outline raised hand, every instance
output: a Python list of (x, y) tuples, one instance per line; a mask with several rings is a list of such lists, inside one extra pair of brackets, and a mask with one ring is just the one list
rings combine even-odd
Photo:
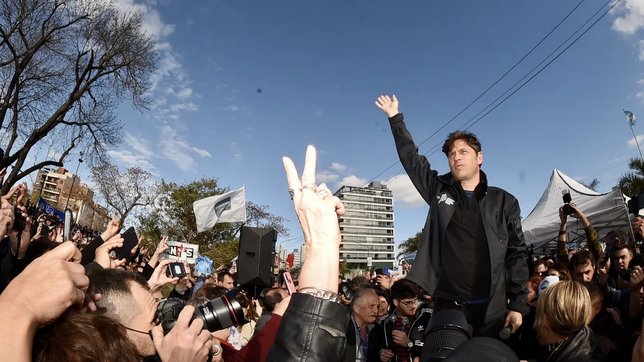
[(153, 292), (155, 289), (163, 287), (165, 284), (170, 283), (177, 284), (179, 278), (168, 277), (167, 275), (168, 265), (174, 261), (167, 259), (162, 261), (161, 261), (154, 271), (152, 275), (148, 281), (148, 285)]
[(123, 245), (124, 240), (120, 234), (116, 234), (111, 238), (96, 249), (95, 254), (95, 262), (102, 266), (103, 268), (108, 269), (115, 269), (126, 264), (126, 259), (116, 260), (110, 256), (110, 253), (113, 249), (124, 246)]
[(375, 103), (377, 107), (383, 111), (390, 118), (394, 116), (399, 113), (399, 102), (394, 94), (393, 99), (386, 95), (381, 95)]
[(111, 238), (119, 232), (120, 228), (120, 219), (116, 217), (116, 212), (113, 212), (112, 218), (108, 224), (108, 225), (105, 231), (101, 236), (102, 237), (104, 241), (106, 241)]

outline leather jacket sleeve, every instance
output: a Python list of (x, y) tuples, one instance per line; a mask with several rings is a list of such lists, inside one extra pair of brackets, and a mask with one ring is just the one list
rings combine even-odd
[(508, 240), (505, 264), (508, 277), (506, 287), (507, 297), (511, 300), (507, 308), (527, 315), (531, 310), (527, 304), (527, 282), (530, 275), (527, 261), (528, 253), (521, 226), (520, 215), (520, 210), (518, 200), (514, 199), (508, 215), (507, 229), (508, 233)]
[(425, 156), (419, 155), (418, 148), (415, 143), (403, 120), (404, 118), (402, 112), (389, 119), (396, 146), (400, 161), (413, 184), (420, 194), (428, 204), (431, 204), (430, 195), (434, 195), (431, 191), (434, 179), (437, 175), (437, 172), (431, 169), (431, 165)]
[(344, 305), (304, 294), (296, 293), (292, 296), (289, 305), (283, 317), (275, 338), (275, 342), (268, 355), (266, 362), (318, 362), (339, 361), (343, 360), (347, 340), (346, 331), (350, 321), (348, 310)]

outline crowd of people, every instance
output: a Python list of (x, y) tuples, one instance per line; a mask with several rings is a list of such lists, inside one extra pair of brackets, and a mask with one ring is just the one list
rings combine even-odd
[[(504, 361), (572, 362), (593, 361), (644, 361), (643, 320), (644, 262), (635, 240), (621, 230), (612, 230), (601, 241), (589, 218), (573, 203), (561, 209), (556, 253), (534, 258), (524, 244), (517, 200), (503, 190), (489, 186), (482, 170), (481, 146), (474, 135), (464, 132), (450, 134), (443, 150), (449, 160), (450, 174), (439, 176), (419, 154), (404, 123), (396, 97), (381, 96), (376, 103), (388, 116), (400, 158), (415, 186), (431, 206), (420, 249), (411, 271), (404, 276), (379, 272), (370, 280), (360, 276), (348, 281), (339, 276), (340, 229), (338, 219), (346, 209), (325, 184), (315, 183), (317, 155), (312, 145), (307, 149), (302, 177), (289, 157), (283, 159), (290, 193), (308, 251), (294, 290), (280, 279), (255, 295), (254, 288), (238, 284), (235, 272), (222, 266), (215, 268), (207, 257), (198, 256), (194, 265), (178, 262), (164, 253), (169, 248), (165, 237), (152, 252), (135, 245), (124, 258), (118, 255), (126, 240), (119, 219), (114, 216), (103, 232), (72, 232), (67, 241), (60, 231), (59, 221), (25, 205), (27, 186), (21, 183), (0, 198), (0, 234), (4, 235), (0, 257), (0, 354), (2, 360), (55, 362), (64, 361), (161, 361), (166, 362), (227, 361), (343, 361), (347, 362)], [(586, 243), (575, 249), (568, 249), (567, 228), (569, 217), (580, 221), (586, 233)], [(644, 239), (644, 219), (636, 218), (632, 226), (636, 240)]]

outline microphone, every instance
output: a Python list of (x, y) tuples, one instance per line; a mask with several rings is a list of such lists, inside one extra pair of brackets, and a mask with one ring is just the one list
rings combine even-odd
[(499, 336), (501, 339), (505, 340), (509, 339), (512, 333), (513, 327), (514, 326), (510, 323), (507, 327), (504, 328), (500, 331)]
[(404, 333), (406, 325), (409, 324), (409, 319), (407, 318), (403, 318), (401, 320), (402, 326), (402, 330)]

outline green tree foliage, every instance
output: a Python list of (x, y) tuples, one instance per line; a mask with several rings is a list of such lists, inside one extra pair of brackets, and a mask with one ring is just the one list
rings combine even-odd
[(620, 179), (617, 186), (621, 189), (624, 194), (632, 198), (643, 192), (644, 192), (644, 163), (641, 159), (637, 158), (632, 158), (629, 163), (629, 167), (630, 171), (624, 174)]
[(399, 245), (399, 249), (400, 251), (398, 255), (399, 256), (410, 253), (415, 252), (419, 249), (422, 236), (422, 232), (418, 232), (415, 236), (409, 238)]
[[(207, 256), (213, 260), (215, 267), (221, 265), (229, 265), (231, 260), (238, 254), (238, 237), (243, 223), (217, 223), (212, 230), (198, 233), (192, 204), (197, 200), (212, 196), (219, 195), (229, 191), (229, 188), (219, 186), (218, 180), (214, 178), (203, 178), (186, 184), (162, 182), (160, 186), (160, 195), (153, 208), (138, 216), (139, 226), (136, 230), (144, 237), (146, 245), (152, 252), (163, 235), (168, 235), (170, 241), (181, 241), (199, 245), (201, 254)], [(247, 201), (247, 225), (254, 227), (274, 227), (281, 236), (287, 237), (289, 230), (283, 225), (287, 220), (280, 216), (275, 216), (268, 211), (269, 207), (265, 205), (258, 205)]]

